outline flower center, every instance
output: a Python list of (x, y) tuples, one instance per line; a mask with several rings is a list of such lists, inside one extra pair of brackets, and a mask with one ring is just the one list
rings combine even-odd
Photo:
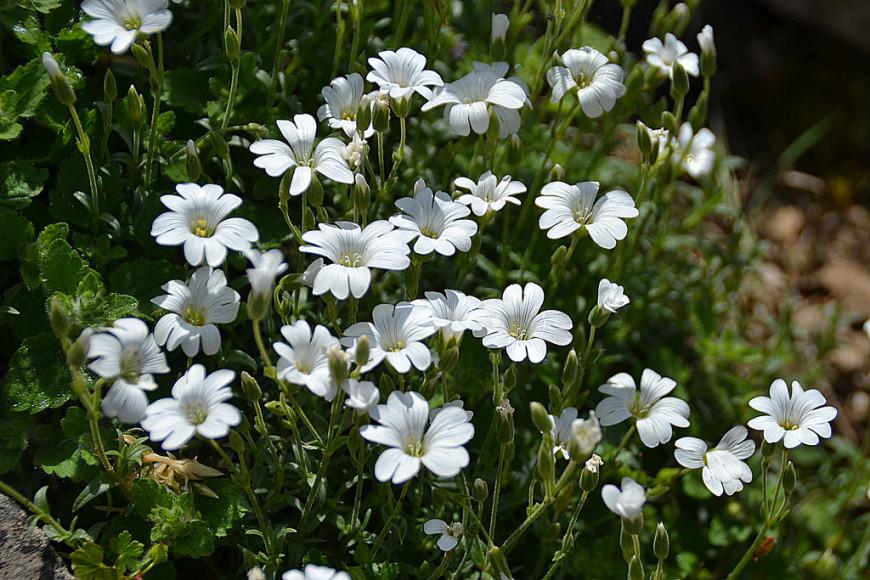
[(355, 111), (349, 110), (350, 111), (346, 111), (342, 112), (341, 116), (341, 120), (345, 120), (346, 121), (351, 120), (355, 120)]
[(120, 377), (128, 382), (133, 383), (137, 382), (139, 377), (139, 367), (140, 353), (136, 350), (122, 352), (122, 354), (120, 363), (121, 369)]
[(404, 449), (405, 453), (414, 457), (421, 457), (425, 454), (423, 442), (418, 436), (411, 434), (406, 437)]
[(630, 409), (632, 414), (636, 419), (647, 418), (653, 405), (643, 405), (640, 393), (637, 393), (633, 404)]
[(188, 305), (183, 314), (183, 318), (189, 323), (195, 326), (203, 326), (206, 322), (206, 314), (204, 306), (198, 308), (193, 305)]
[(199, 218), (192, 223), (193, 232), (196, 236), (204, 238), (213, 236), (214, 229), (210, 226), (205, 218)]
[(205, 422), (208, 416), (208, 408), (202, 401), (195, 401), (187, 404), (185, 410), (187, 418), (190, 423), (197, 426)]
[(420, 229), (421, 235), (430, 238), (437, 239), (440, 234), (432, 228), (428, 226), (422, 226)]
[(791, 431), (798, 430), (800, 427), (800, 425), (796, 423), (789, 419), (788, 419), (781, 423), (781, 427), (786, 430)]
[(527, 340), (530, 334), (531, 334), (527, 326), (523, 325), (517, 321), (511, 321), (511, 322), (508, 334), (518, 340)]
[(587, 75), (583, 73), (579, 73), (575, 78), (575, 81), (579, 89), (588, 88), (592, 83), (592, 77)]
[(592, 215), (592, 212), (591, 208), (582, 207), (575, 209), (573, 213), (573, 217), (576, 222), (581, 225), (585, 225), (590, 219)]
[(138, 15), (127, 15), (122, 20), (122, 25), (128, 30), (138, 30), (142, 24), (141, 19)]
[(347, 252), (340, 256), (338, 263), (343, 266), (350, 267), (359, 267), (363, 265), (363, 257), (362, 253), (350, 251), (352, 252)]
[(393, 346), (388, 349), (391, 352), (399, 352), (407, 346), (405, 342), (402, 340), (397, 340)]

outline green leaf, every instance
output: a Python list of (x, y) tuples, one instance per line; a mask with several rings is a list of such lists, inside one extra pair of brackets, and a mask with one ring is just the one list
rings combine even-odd
[(35, 167), (32, 163), (24, 161), (12, 161), (4, 164), (0, 168), (0, 207), (7, 207), (13, 209), (22, 209), (31, 203), (31, 199), (42, 192), (44, 183), (49, 177), (48, 170)]
[(106, 473), (101, 473), (92, 480), (82, 490), (73, 503), (72, 509), (74, 513), (101, 495), (107, 492), (111, 489), (112, 485)]
[(64, 239), (56, 239), (48, 247), (48, 251), (41, 264), (41, 276), (43, 284), (49, 292), (59, 291), (71, 295), (75, 294), (79, 283), (90, 270), (84, 260)]
[(15, 35), (22, 43), (33, 46), (31, 54), (40, 54), (43, 52), (51, 50), (51, 45), (49, 37), (42, 30), (39, 20), (33, 15), (29, 15), (17, 22), (12, 28)]
[(168, 489), (149, 479), (136, 479), (133, 484), (133, 499), (132, 508), (134, 512), (144, 517), (148, 516), (154, 508), (160, 507), (169, 508), (173, 503), (173, 495)]
[(73, 571), (75, 574), (76, 578), (87, 580), (117, 580), (117, 575), (112, 568), (103, 563), (103, 550), (101, 546), (95, 543), (90, 542), (77, 549), (70, 555)]
[(202, 521), (194, 521), (187, 526), (185, 532), (177, 537), (175, 543), (175, 550), (179, 555), (191, 557), (204, 557), (209, 555), (215, 550), (212, 533), (206, 523)]
[(94, 43), (92, 37), (77, 25), (75, 27), (62, 29), (57, 35), (55, 41), (58, 51), (64, 55), (66, 63), (79, 63), (88, 64), (93, 62), (98, 58), (102, 51), (100, 47)]
[(48, 249), (52, 242), (57, 239), (65, 239), (69, 231), (67, 223), (59, 222), (47, 226), (40, 234), (35, 243), (30, 246), (25, 253), (22, 261), (21, 272), (23, 278), (28, 288), (33, 289), (37, 287), (41, 284), (41, 278), (40, 273), (42, 266), (42, 262), (48, 253)]
[(12, 411), (36, 413), (46, 409), (59, 407), (72, 398), (71, 381), (69, 373), (64, 363), (64, 357), (53, 334), (45, 332), (24, 340), (10, 361), (9, 370), (4, 377), (0, 394), (0, 405), (5, 405)]
[(62, 0), (29, 0), (29, 4), (37, 11), (41, 13), (46, 14), (59, 7), (62, 5)]
[(208, 84), (208, 75), (191, 69), (180, 68), (165, 72), (163, 91), (163, 98), (172, 108), (179, 108), (194, 114), (200, 114), (206, 104), (208, 93), (202, 89)]
[(35, 115), (39, 105), (48, 93), (50, 85), (50, 79), (42, 64), (41, 59), (34, 59), (26, 64), (18, 67), (10, 75), (0, 78), (0, 92), (4, 93), (4, 98), (0, 104), (0, 116), (13, 119), (20, 118), (28, 118)]
[(18, 413), (0, 410), (0, 474), (8, 472), (16, 467), (23, 451), (27, 448), (29, 434), (34, 422), (33, 416), (26, 413)]
[(143, 304), (150, 304), (151, 299), (163, 293), (160, 286), (171, 279), (184, 279), (186, 275), (183, 265), (165, 260), (152, 260), (141, 258), (123, 263), (113, 270), (109, 276), (109, 289), (117, 291), (121, 289), (135, 297)]
[(135, 570), (144, 553), (144, 545), (140, 542), (133, 539), (129, 531), (123, 530), (117, 537), (110, 540), (110, 546), (113, 552), (117, 554), (116, 567), (119, 571), (128, 572)]
[(12, 260), (18, 256), (18, 248), (32, 239), (34, 234), (34, 229), (32, 224), (24, 217), (19, 215), (0, 213), (0, 232), (4, 232), (0, 238), (0, 261)]
[(216, 537), (225, 537), (233, 527), (250, 509), (244, 494), (235, 483), (228, 479), (217, 479), (208, 481), (208, 486), (218, 495), (219, 499), (212, 498), (200, 495), (196, 496), (196, 504), (202, 518), (208, 525)]

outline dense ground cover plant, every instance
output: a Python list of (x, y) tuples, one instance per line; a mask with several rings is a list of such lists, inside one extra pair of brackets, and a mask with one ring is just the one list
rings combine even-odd
[[(742, 225), (724, 146), (705, 125), (717, 56), (712, 30), (685, 34), (696, 5), (660, 3), (649, 24), (649, 38), (635, 54), (624, 45), (634, 2), (611, 2), (624, 16), (614, 36), (587, 21), (592, 2), (298, 2), (87, 0), (81, 3), (36, 0), (0, 8), (14, 35), (2, 39), (8, 73), (1, 78), (3, 324), (16, 341), (2, 385), (2, 490), (24, 504), (65, 551), (79, 577), (407, 577), (737, 577), (747, 568), (859, 575), (868, 535), (845, 524), (866, 492), (866, 459), (830, 429), (837, 412), (779, 344), (759, 350), (741, 339), (744, 322), (732, 305), (756, 247)], [(844, 522), (835, 544), (826, 538), (825, 518)]]

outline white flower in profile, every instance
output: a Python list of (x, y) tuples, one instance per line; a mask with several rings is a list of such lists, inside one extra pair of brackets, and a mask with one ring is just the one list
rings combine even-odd
[(373, 382), (367, 381), (360, 381), (351, 378), (346, 380), (342, 384), (342, 388), (348, 398), (343, 402), (346, 406), (352, 408), (357, 414), (367, 414), (372, 412), (376, 407), (380, 398), (380, 393), (377, 387)]
[(630, 303), (629, 297), (624, 294), (624, 287), (612, 282), (605, 278), (599, 281), (597, 297), (597, 302), (598, 306), (611, 313), (615, 313), (621, 308)]
[(351, 576), (347, 573), (343, 571), (337, 571), (329, 567), (312, 564), (307, 564), (302, 572), (296, 569), (284, 572), (282, 576), (282, 580), (351, 580)]
[(553, 451), (554, 455), (561, 455), (565, 460), (569, 459), (569, 447), (573, 434), (572, 425), (578, 416), (578, 410), (573, 407), (566, 407), (558, 417), (550, 414), (550, 419), (552, 423), (552, 428), (551, 433), (553, 437), (554, 443)]
[(439, 106), (445, 105), (444, 116), (455, 133), (462, 136), (468, 136), (472, 130), (477, 134), (487, 133), (490, 121), (490, 113), (494, 113), (499, 123), (499, 137), (504, 138), (520, 129), (520, 110), (528, 99), (523, 83), (514, 77), (504, 79), (509, 70), (509, 65), (504, 62), (498, 62), (491, 65), (475, 62), (473, 71), (461, 78), (445, 86), (423, 105), (422, 110), (427, 111)]
[(747, 439), (748, 431), (744, 426), (735, 426), (723, 436), (715, 448), (709, 449), (705, 441), (694, 437), (684, 437), (676, 440), (674, 455), (677, 462), (684, 467), (691, 469), (702, 469), (702, 478), (705, 485), (714, 495), (721, 496), (723, 492), (729, 496), (743, 489), (743, 483), (750, 483), (752, 479), (752, 471), (743, 460), (750, 458), (755, 450), (755, 442)]
[(633, 479), (629, 477), (624, 477), (621, 482), (621, 489), (615, 485), (611, 484), (604, 485), (602, 488), (602, 498), (606, 506), (614, 513), (627, 520), (635, 520), (642, 516), (642, 508), (646, 501), (646, 496), (645, 489)]
[(415, 307), (423, 309), (431, 319), (432, 324), (440, 331), (441, 335), (445, 341), (460, 339), (465, 331), (470, 331), (477, 337), (483, 336), (486, 332), (484, 324), (486, 313), (480, 300), (473, 296), (469, 296), (460, 291), (448, 289), (443, 292), (425, 292), (425, 299), (418, 299), (411, 302)]
[(711, 53), (715, 51), (714, 31), (712, 25), (706, 24), (696, 36), (699, 46), (702, 52)]
[(506, 35), (510, 25), (509, 17), (505, 14), (499, 13), (492, 13), (491, 18), (491, 40), (494, 41), (498, 40), (504, 42), (506, 38)]
[(307, 321), (298, 320), (292, 325), (284, 325), (280, 331), (287, 343), (277, 342), (272, 345), (280, 357), (277, 364), (278, 378), (293, 384), (305, 386), (314, 394), (331, 402), (335, 397), (337, 389), (330, 375), (327, 350), (332, 347), (338, 345), (338, 340), (322, 325), (315, 326), (313, 333)]
[(427, 313), (407, 302), (401, 302), (395, 305), (381, 304), (375, 307), (372, 314), (372, 322), (358, 322), (346, 329), (340, 343), (347, 347), (354, 347), (358, 337), (365, 335), (369, 339), (370, 351), (369, 361), (360, 369), (364, 373), (378, 366), (385, 358), (394, 370), (403, 374), (409, 372), (412, 366), (421, 371), (425, 370), (431, 365), (431, 354), (428, 348), (422, 341), (433, 334), (436, 329)]
[(324, 266), (324, 260), (321, 258), (316, 258), (303, 272), (301, 278), (303, 285), (313, 289), (315, 278), (316, 280), (317, 275)]
[(487, 319), (485, 324), (487, 331), (482, 344), (488, 348), (505, 348), (510, 359), (515, 362), (521, 362), (527, 358), (533, 363), (540, 363), (546, 356), (548, 342), (561, 346), (569, 344), (572, 339), (571, 331), (573, 324), (567, 314), (556, 310), (540, 311), (544, 298), (543, 289), (537, 284), (530, 282), (523, 287), (518, 284), (512, 284), (505, 290), (501, 299), (490, 299), (483, 301)]
[(87, 366), (91, 371), (111, 383), (111, 387), (101, 403), (101, 408), (104, 415), (117, 418), (124, 423), (138, 423), (144, 415), (148, 402), (146, 391), (153, 391), (158, 387), (152, 375), (170, 372), (164, 353), (159, 348), (144, 322), (135, 318), (123, 318), (113, 322), (112, 326), (100, 329), (90, 336), (87, 357), (95, 360)]
[(679, 148), (674, 153), (674, 160), (695, 179), (711, 174), (715, 160), (715, 153), (713, 149), (716, 139), (714, 133), (706, 128), (700, 129), (697, 133), (693, 132), (691, 123), (685, 122), (680, 128), (677, 139)]
[(474, 436), (474, 428), (463, 409), (453, 406), (443, 408), (430, 422), (428, 402), (420, 393), (393, 391), (389, 396), (386, 404), (378, 405), (371, 415), (380, 425), (365, 425), (359, 430), (363, 439), (389, 447), (379, 457), (375, 466), (375, 477), (382, 482), (391, 481), (395, 484), (403, 483), (417, 475), (422, 465), (440, 477), (453, 477), (469, 464), (470, 458), (464, 446)]
[(826, 400), (818, 390), (814, 389), (804, 391), (799, 382), (793, 380), (791, 396), (784, 379), (775, 379), (770, 388), (770, 397), (759, 396), (749, 400), (749, 406), (765, 414), (749, 421), (747, 426), (764, 432), (764, 439), (769, 443), (776, 443), (782, 440), (785, 447), (790, 449), (802, 445), (817, 445), (821, 438), (829, 438), (832, 433), (830, 423), (837, 415), (837, 410), (831, 406), (825, 406)]
[(672, 436), (672, 426), (684, 428), (689, 426), (690, 409), (686, 402), (675, 397), (666, 397), (676, 386), (676, 382), (647, 368), (642, 373), (639, 393), (633, 378), (628, 373), (619, 373), (611, 377), (606, 384), (600, 386), (599, 391), (609, 396), (598, 403), (595, 410), (602, 426), (611, 426), (634, 418), (641, 441), (648, 447), (653, 448), (670, 440)]
[(526, 185), (518, 181), (512, 181), (511, 175), (506, 175), (499, 181), (491, 171), (487, 171), (481, 175), (476, 183), (467, 177), (460, 177), (454, 180), (455, 185), (470, 192), (463, 194), (457, 199), (459, 203), (470, 206), (473, 213), (478, 216), (483, 216), (489, 211), (500, 211), (508, 203), (520, 206), (520, 201), (514, 197), (527, 191)]
[(440, 535), (436, 543), (439, 549), (445, 552), (449, 552), (455, 548), (463, 533), (463, 527), (461, 523), (455, 522), (448, 525), (446, 522), (440, 519), (430, 519), (424, 523), (424, 533), (428, 535)]
[(392, 224), (384, 220), (377, 220), (363, 228), (351, 222), (340, 221), (333, 224), (320, 223), (317, 230), (306, 231), (302, 236), (305, 245), (300, 247), (301, 252), (322, 256), (332, 262), (311, 272), (309, 278), (313, 276), (313, 294), (321, 295), (329, 291), (339, 300), (344, 300), (350, 294), (359, 299), (368, 291), (371, 280), (371, 268), (399, 271), (405, 270), (410, 264), (409, 254), (410, 250), (403, 234), (395, 230)]
[(274, 289), (275, 279), (287, 270), (288, 266), (284, 260), (283, 252), (279, 249), (273, 249), (262, 253), (253, 249), (244, 253), (254, 267), (246, 270), (247, 275), (251, 288), (251, 293), (258, 296), (270, 297)]
[(614, 249), (617, 241), (625, 238), (628, 232), (624, 219), (637, 217), (639, 213), (630, 194), (621, 190), (610, 191), (595, 201), (599, 188), (599, 182), (580, 182), (574, 185), (557, 181), (546, 184), (542, 189), (541, 194), (535, 200), (535, 204), (546, 211), (539, 217), (539, 227), (547, 232), (548, 239), (559, 239), (570, 235), (581, 228), (585, 230), (596, 244), (605, 249)]
[(42, 62), (45, 69), (52, 79), (62, 79), (64, 75), (59, 66), (56, 60), (50, 52), (43, 52), (42, 57)]
[[(347, 75), (336, 78), (331, 81), (329, 86), (323, 88), (321, 93), (326, 103), (317, 110), (318, 121), (328, 120), (329, 127), (335, 129), (341, 129), (349, 138), (357, 134), (356, 114), (364, 92), (364, 85), (362, 76), (357, 73)], [(366, 138), (373, 134), (373, 130), (369, 127), (362, 137)]]
[(574, 459), (579, 460), (589, 457), (595, 449), (602, 438), (602, 432), (600, 428), (600, 423), (594, 411), (590, 411), (587, 419), (576, 419), (571, 424), (572, 440), (569, 444), (569, 450), (580, 455)]
[(427, 100), (432, 94), (431, 86), (442, 86), (443, 82), (439, 74), (431, 70), (425, 70), (426, 58), (412, 49), (404, 47), (396, 51), (381, 51), (377, 58), (372, 57), (367, 60), (372, 69), (367, 75), (365, 79), (378, 85), (381, 92), (389, 94), (390, 98), (396, 100), (409, 99), (415, 91)]
[(171, 211), (159, 215), (152, 224), (151, 234), (159, 245), (172, 246), (183, 245), (186, 261), (193, 266), (200, 266), (204, 261), (210, 266), (219, 267), (226, 258), (227, 250), (246, 251), (259, 239), (258, 231), (250, 221), (242, 218), (226, 218), (230, 213), (241, 205), (242, 199), (233, 194), (225, 194), (222, 187), (212, 184), (201, 186), (194, 183), (182, 183), (175, 186), (179, 195), (162, 195), (159, 201)]
[(95, 44), (102, 46), (110, 46), (110, 50), (116, 54), (124, 54), (140, 35), (144, 36), (161, 32), (169, 27), (172, 21), (172, 14), (168, 9), (168, 0), (84, 0), (80, 8), (93, 19), (82, 22), (81, 29), (93, 36)]
[(404, 213), (390, 217), (390, 222), (395, 225), (408, 242), (416, 240), (412, 248), (417, 254), (428, 255), (434, 251), (445, 256), (452, 256), (456, 251), (467, 252), (472, 246), (471, 238), (477, 231), (478, 227), (475, 222), (464, 218), (470, 214), (469, 208), (462, 204), (454, 201), (444, 191), (433, 192), (422, 179), (418, 179), (414, 188), (414, 198), (399, 198), (394, 204)]
[(180, 280), (172, 280), (161, 287), (167, 294), (152, 299), (152, 303), (169, 312), (160, 318), (154, 329), (154, 337), (159, 345), (165, 345), (168, 350), (173, 351), (180, 345), (185, 354), (189, 357), (195, 356), (201, 348), (203, 353), (210, 356), (218, 352), (221, 342), (220, 334), (216, 324), (232, 323), (237, 315), (240, 303), (240, 295), (227, 285), (223, 270), (213, 270), (206, 265), (194, 271), (188, 285)]
[(357, 132), (351, 138), (351, 140), (345, 147), (342, 153), (343, 157), (348, 164), (350, 168), (355, 174), (354, 181), (356, 186), (358, 178), (365, 179), (359, 172), (362, 168), (363, 163), (366, 158), (368, 148), (368, 144)]
[(197, 434), (208, 439), (216, 439), (224, 437), (229, 434), (230, 429), (241, 422), (241, 415), (238, 409), (225, 401), (231, 399), (233, 394), (229, 384), (235, 379), (235, 373), (230, 370), (219, 370), (207, 376), (203, 366), (195, 363), (185, 374), (181, 376), (172, 388), (171, 397), (158, 400), (148, 406), (145, 417), (141, 423), (142, 428), (149, 432), (151, 441), (160, 442), (164, 450), (170, 451), (179, 449)]
[(339, 183), (350, 184), (354, 183), (354, 177), (343, 155), (346, 145), (335, 137), (327, 137), (314, 146), (317, 125), (313, 117), (307, 114), (294, 115), (294, 121), (278, 120), (277, 125), (286, 142), (272, 139), (259, 140), (250, 145), (250, 151), (258, 156), (254, 161), (255, 166), (264, 169), (269, 176), (281, 178), (290, 168), (295, 168), (289, 190), (290, 195), (300, 195), (309, 188), (314, 171)]
[(617, 99), (623, 96), (626, 90), (623, 81), (624, 71), (618, 64), (610, 63), (606, 56), (594, 48), (586, 46), (579, 49), (571, 49), (565, 52), (559, 57), (564, 66), (555, 66), (547, 71), (547, 79), (552, 89), (552, 102), (558, 102), (572, 89), (577, 89), (577, 98), (584, 113), (591, 118), (596, 118), (613, 109)]
[(645, 41), (642, 46), (643, 50), (646, 54), (646, 60), (649, 65), (667, 75), (672, 77), (674, 64), (679, 63), (685, 70), (688, 75), (697, 77), (699, 73), (699, 59), (697, 54), (689, 52), (685, 44), (678, 39), (671, 33), (667, 33), (664, 42), (658, 38), (652, 38)]

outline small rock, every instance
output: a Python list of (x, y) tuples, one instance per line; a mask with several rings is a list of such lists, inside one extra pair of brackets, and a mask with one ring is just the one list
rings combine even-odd
[(40, 528), (28, 526), (28, 515), (15, 501), (0, 493), (0, 579), (9, 580), (72, 580), (73, 578), (65, 563), (52, 548), (47, 538)]

